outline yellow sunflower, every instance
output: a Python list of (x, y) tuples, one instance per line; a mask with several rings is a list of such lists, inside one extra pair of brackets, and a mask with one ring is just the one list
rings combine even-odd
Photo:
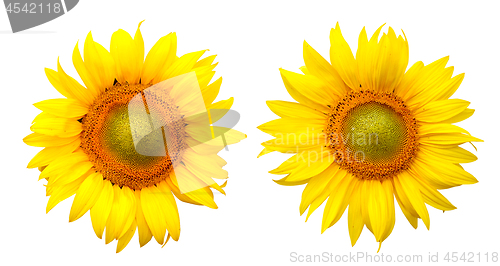
[(144, 57), (144, 44), (139, 25), (133, 39), (125, 30), (118, 30), (112, 35), (110, 51), (94, 41), (90, 32), (85, 40), (83, 60), (77, 42), (72, 57), (73, 63), (85, 86), (66, 74), (58, 61), (57, 70), (45, 69), (49, 81), (65, 98), (47, 100), (34, 104), (42, 112), (34, 119), (31, 129), (33, 133), (23, 139), (29, 146), (44, 147), (28, 164), (28, 168), (37, 168), (41, 171), (40, 179), (47, 179), (46, 192), (48, 198), (47, 212), (63, 200), (75, 194), (69, 217), (70, 222), (79, 219), (89, 210), (94, 231), (100, 239), (105, 231), (105, 244), (118, 239), (117, 252), (121, 251), (134, 235), (137, 227), (141, 247), (149, 242), (153, 236), (159, 244), (164, 245), (170, 237), (177, 241), (180, 234), (180, 222), (175, 197), (184, 202), (216, 208), (212, 188), (223, 194), (226, 183), (219, 185), (213, 178), (224, 180), (229, 176), (222, 168), (226, 162), (216, 154), (226, 146), (247, 137), (238, 131), (212, 125), (225, 114), (232, 105), (233, 98), (213, 103), (221, 86), (221, 78), (209, 84), (215, 73), (214, 55), (200, 59), (206, 50), (186, 54), (180, 57), (176, 56), (177, 44), (176, 33), (171, 33), (161, 38)]
[(462, 168), (460, 164), (475, 161), (477, 157), (459, 146), (465, 142), (482, 141), (472, 136), (465, 130), (452, 124), (467, 119), (475, 111), (468, 108), (469, 102), (458, 99), (450, 99), (463, 80), (464, 73), (452, 77), (453, 67), (446, 67), (448, 56), (427, 65), (417, 62), (407, 70), (409, 52), (406, 37), (397, 36), (391, 27), (379, 38), (383, 24), (368, 41), (364, 27), (359, 37), (356, 57), (352, 53), (337, 24), (331, 31), (330, 63), (304, 41), (303, 50), (305, 66), (300, 68), (303, 74), (280, 69), (282, 78), (288, 93), (299, 103), (282, 101), (267, 101), (269, 108), (281, 118), (265, 123), (257, 128), (275, 138), (263, 143), (264, 149), (259, 156), (275, 151), (296, 154), (269, 173), (287, 176), (275, 182), (289, 186), (307, 184), (303, 192), (300, 207), (301, 216), (308, 208), (307, 217), (326, 201), (322, 222), (322, 232), (336, 223), (341, 217), (348, 206), (348, 223), (351, 245), (355, 244), (365, 225), (373, 234), (379, 245), (392, 233), (395, 222), (394, 197), (410, 224), (416, 229), (419, 217), (429, 230), (430, 222), (426, 205), (445, 211), (456, 209), (438, 190), (478, 182), (473, 176)]

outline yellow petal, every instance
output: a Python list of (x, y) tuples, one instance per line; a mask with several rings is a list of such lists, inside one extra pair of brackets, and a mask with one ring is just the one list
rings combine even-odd
[(45, 166), (54, 161), (55, 159), (73, 152), (80, 147), (81, 141), (79, 137), (72, 142), (66, 145), (50, 147), (45, 148), (35, 155), (28, 164), (27, 168), (35, 168)]
[[(171, 175), (172, 181), (180, 190), (180, 192), (194, 201), (210, 208), (216, 209), (218, 208), (214, 200), (213, 195), (210, 189), (206, 189), (209, 184), (215, 183), (211, 178), (208, 184), (202, 181), (189, 170), (183, 167), (177, 167), (175, 170), (175, 175)], [(164, 187), (169, 189), (169, 186), (165, 184)]]
[(147, 244), (151, 239), (153, 235), (152, 234), (146, 221), (142, 210), (141, 197), (140, 198), (141, 193), (140, 190), (136, 190), (135, 193), (137, 205), (136, 216), (136, 221), (138, 230), (140, 247), (141, 247)]
[[(301, 91), (299, 90), (304, 88), (302, 87), (297, 88), (292, 85), (292, 84), (285, 76), (281, 70), (280, 68), (281, 75), (284, 85), (291, 97), (300, 103), (316, 110), (318, 110), (325, 113), (329, 112), (329, 107), (325, 105), (316, 102), (308, 97), (308, 94), (312, 94), (307, 90), (307, 88), (306, 91)], [(318, 83), (319, 82), (316, 82), (316, 87)]]
[(393, 92), (394, 88), (399, 84), (402, 79), (408, 63), (409, 54), (407, 41), (402, 36), (396, 37), (395, 33), (390, 26), (388, 32), (383, 34), (379, 42), (378, 38), (383, 24), (375, 33), (368, 43), (366, 38), (366, 34), (363, 29), (360, 36), (359, 41), (362, 45), (359, 45), (356, 57), (356, 61), (359, 69), (359, 76), (361, 87), (365, 90), (388, 92)]
[(69, 94), (71, 94), (71, 98), (73, 98), (83, 103), (84, 104), (88, 105), (92, 104), (94, 97), (91, 92), (78, 83), (77, 81), (65, 73), (59, 62), (59, 58), (57, 63), (58, 71), (58, 79), (60, 84), (66, 89)]
[(282, 118), (267, 122), (257, 127), (257, 128), (266, 133), (275, 135), (271, 133), (280, 133), (282, 137), (284, 133), (293, 133), (297, 135), (301, 133), (321, 135), (326, 123), (325, 119), (314, 119), (292, 118)]
[(357, 65), (352, 52), (349, 46), (343, 37), (338, 22), (336, 27), (331, 29), (330, 36), (331, 47), (330, 50), (330, 60), (333, 67), (338, 73), (349, 88), (354, 89), (359, 88), (360, 84), (359, 81)]
[(175, 33), (171, 33), (159, 39), (148, 53), (145, 60), (142, 74), (141, 83), (146, 84), (150, 82), (155, 79), (153, 83), (157, 83), (160, 79), (162, 74), (167, 70), (176, 59), (177, 38)]
[(99, 198), (102, 190), (104, 181), (102, 175), (98, 173), (93, 173), (86, 178), (80, 186), (77, 192), (70, 211), (69, 220), (71, 222), (77, 220), (93, 207)]
[(329, 93), (333, 93), (340, 96), (344, 95), (346, 93), (347, 89), (345, 84), (340, 76), (330, 63), (329, 63), (316, 51), (308, 44), (304, 40), (303, 48), (304, 60), (307, 69), (310, 74), (320, 78), (323, 80), (329, 85), (327, 89)]
[(167, 219), (167, 229), (170, 237), (176, 241), (178, 241), (180, 234), (180, 223), (179, 214), (175, 200), (173, 196), (170, 188), (166, 182), (160, 182), (158, 187), (166, 201), (167, 205), (163, 206), (163, 210), (165, 212)]
[[(51, 196), (50, 197), (46, 207), (46, 211), (47, 213), (60, 202), (66, 199), (75, 194), (82, 183), (85, 179), (85, 176), (83, 176), (68, 184), (63, 186), (53, 187), (50, 188), (52, 191), (47, 194)], [(49, 189), (49, 188), (48, 186), (47, 189)]]
[(445, 211), (456, 209), (456, 207), (452, 204), (439, 192), (425, 181), (426, 180), (419, 177), (419, 176), (411, 171), (409, 173), (417, 182), (419, 186), (419, 189), (422, 194), (425, 203), (435, 208)]
[(53, 115), (65, 118), (78, 118), (84, 116), (88, 111), (88, 106), (82, 103), (77, 100), (71, 99), (48, 99), (50, 100), (45, 100), (34, 104), (35, 107), (43, 111)]
[(168, 196), (172, 196), (171, 193), (164, 193), (155, 186), (145, 188), (141, 189), (141, 205), (144, 215), (146, 221), (154, 237), (159, 244), (163, 244), (164, 242), (169, 216), (177, 216), (178, 218), (178, 213), (171, 213), (171, 202)]
[[(129, 84), (135, 84), (139, 83), (144, 57), (141, 58), (141, 49), (128, 33), (121, 29), (115, 32), (114, 32), (111, 38), (110, 52), (116, 64), (116, 73), (118, 82), (123, 84), (126, 80)], [(144, 50), (142, 47), (142, 53)]]
[[(90, 75), (85, 79), (92, 85), (93, 91), (96, 96), (103, 92), (105, 88), (110, 88), (113, 84), (116, 77), (116, 64), (111, 54), (103, 46), (98, 43), (94, 42), (90, 31), (84, 43), (84, 53), (85, 63), (84, 61), (86, 72), (81, 66), (83, 74)], [(77, 69), (75, 61), (81, 65), (81, 56), (80, 55), (77, 47), (75, 47), (75, 51), (73, 57), (73, 63)], [(85, 81), (79, 71), (80, 76), (86, 85)], [(90, 90), (92, 87), (87, 86)]]
[(127, 229), (125, 234), (121, 237), (118, 240), (116, 252), (117, 253), (121, 252), (128, 244), (132, 238), (135, 233), (137, 226), (136, 222), (134, 219), (133, 221), (129, 228)]
[[(418, 215), (411, 205), (411, 204), (402, 190), (398, 182), (397, 186), (394, 181), (392, 181), (393, 185), (393, 187), (394, 195), (404, 215), (412, 226), (416, 229), (417, 229), (418, 225)], [(399, 195), (401, 195), (403, 199), (404, 200), (401, 199)]]
[(316, 119), (320, 120), (323, 119), (327, 119), (325, 114), (306, 106), (299, 103), (276, 100), (273, 101), (268, 101), (266, 102), (268, 106), (274, 113), (283, 118), (295, 118), (312, 119)]
[(205, 105), (208, 106), (215, 100), (220, 90), (220, 87), (222, 83), (222, 77), (221, 77), (209, 85), (203, 88), (201, 88), (201, 90), (204, 100)]
[(465, 110), (470, 104), (470, 102), (458, 99), (446, 99), (448, 100), (443, 100), (431, 102), (415, 112), (415, 118), (419, 121), (433, 123), (440, 122), (444, 120), (449, 119), (459, 114)]
[(402, 191), (407, 197), (411, 205), (419, 216), (423, 221), (428, 230), (430, 227), (430, 222), (429, 215), (422, 196), (418, 188), (418, 185), (412, 176), (410, 176), (408, 172), (403, 172), (398, 175), (398, 177), (394, 179), (394, 183), (399, 185), (402, 189)]
[(39, 133), (32, 133), (24, 138), (23, 141), (28, 145), (38, 147), (50, 147), (66, 145), (71, 143), (80, 138), (78, 137), (80, 136), (74, 136), (66, 138), (60, 138), (60, 137), (44, 135)]
[(56, 90), (64, 96), (68, 98), (69, 98), (73, 97), (68, 88), (64, 87), (59, 80), (59, 74), (55, 71), (51, 69), (47, 68), (45, 68), (45, 73), (49, 81)]
[(70, 167), (72, 168), (67, 167), (62, 171), (54, 172), (45, 177), (50, 177), (47, 186), (59, 186), (67, 184), (73, 181), (86, 174), (93, 167), (93, 163), (87, 161), (79, 162)]
[(426, 167), (437, 173), (440, 173), (441, 179), (445, 179), (450, 181), (456, 184), (473, 184), (478, 182), (476, 178), (472, 175), (463, 169), (460, 165), (451, 163), (444, 161), (438, 159), (440, 158), (428, 154), (425, 157), (420, 155), (417, 156), (416, 161), (419, 161), (423, 163), (423, 167)]
[(449, 148), (439, 148), (434, 146), (424, 145), (420, 145), (419, 150), (423, 153), (432, 155), (448, 161), (454, 163), (469, 163), (477, 160), (478, 159), (475, 155), (468, 151), (458, 146), (453, 147)]
[(474, 109), (470, 109), (468, 108), (463, 111), (455, 116), (446, 120), (441, 121), (441, 123), (456, 123), (465, 120), (473, 115), (475, 111)]
[[(461, 184), (460, 180), (458, 180), (452, 177), (451, 178), (443, 175), (441, 173), (437, 172), (435, 168), (429, 166), (429, 162), (425, 159), (421, 159), (426, 157), (427, 154), (421, 153), (416, 157), (412, 166), (412, 169), (418, 177), (424, 180), (430, 184), (434, 187), (438, 189), (445, 189), (453, 187), (460, 186)], [(434, 159), (438, 159), (440, 157), (434, 157), (430, 156)]]
[[(205, 50), (189, 53), (182, 56), (170, 65), (168, 69), (163, 73), (158, 77), (160, 77), (158, 81), (162, 81), (174, 77), (191, 72), (198, 59), (207, 51)], [(152, 81), (156, 83), (157, 78)]]
[(450, 67), (445, 68), (446, 64), (450, 57), (444, 57), (422, 68), (416, 73), (415, 78), (412, 85), (407, 89), (407, 93), (403, 97), (407, 105), (411, 108), (418, 108), (419, 106), (423, 106), (430, 101), (431, 98), (435, 89), (440, 87), (448, 81), (449, 81), (452, 76), (454, 68)]
[(418, 130), (418, 134), (421, 136), (440, 134), (454, 133), (459, 134), (463, 133), (466, 134), (470, 135), (470, 133), (464, 129), (460, 127), (454, 125), (443, 123), (435, 124), (421, 123), (421, 124)]
[(449, 55), (438, 60), (419, 69), (413, 76), (414, 80), (409, 81), (413, 84), (407, 88), (407, 92), (402, 98), (412, 105), (423, 101), (427, 99), (428, 93), (432, 88), (436, 88), (440, 86), (446, 82), (450, 79), (453, 73), (453, 67), (444, 68), (449, 60)]
[(329, 88), (327, 84), (320, 79), (314, 76), (310, 75), (303, 75), (282, 69), (280, 69), (281, 74), (284, 80), (285, 78), (290, 86), (294, 88), (298, 92), (302, 95), (306, 97), (311, 101), (322, 106), (334, 105), (339, 98), (339, 96), (333, 93), (331, 88)]
[(79, 163), (84, 162), (89, 162), (88, 157), (84, 152), (78, 150), (78, 151), (62, 156), (58, 158), (51, 163), (44, 169), (40, 175), (40, 178), (44, 178), (58, 174), (64, 173), (68, 171), (71, 171), (71, 167)]
[(380, 239), (380, 243), (386, 239), (390, 235), (393, 230), (395, 223), (395, 218), (394, 195), (392, 181), (386, 180), (382, 182), (381, 200), (381, 204), (385, 205), (385, 209), (386, 221), (382, 226), (383, 228), (383, 232)]
[(359, 186), (358, 189), (354, 190), (349, 203), (348, 214), (348, 222), (349, 234), (351, 241), (351, 245), (354, 246), (359, 238), (364, 226), (361, 210), (361, 195), (360, 197), (361, 190)]
[(113, 207), (114, 195), (113, 185), (108, 181), (104, 181), (102, 190), (100, 195), (97, 201), (91, 209), (90, 212), (92, 224), (95, 233), (98, 238), (102, 238), (102, 235), (112, 208)]
[[(299, 209), (301, 215), (302, 215), (314, 199), (324, 190), (331, 180), (333, 180), (335, 176), (340, 170), (339, 165), (337, 164), (332, 164), (322, 172), (311, 178), (307, 185), (304, 189), (302, 193), (302, 197)], [(335, 178), (338, 182), (342, 178)]]
[(482, 140), (466, 134), (448, 133), (444, 134), (441, 134), (429, 135), (421, 137), (419, 140), (422, 144), (435, 145), (457, 145), (465, 143), (474, 141), (475, 142), (483, 142)]
[(122, 237), (128, 230), (135, 219), (136, 209), (136, 204), (134, 192), (129, 188), (124, 185), (121, 189), (118, 185), (114, 185), (113, 188), (114, 192), (114, 196), (111, 211), (108, 218), (106, 222), (106, 237), (105, 242), (106, 244), (110, 243), (113, 239), (118, 239)]
[(71, 137), (79, 134), (82, 130), (82, 124), (75, 119), (57, 118), (51, 118), (47, 119), (39, 119), (29, 128), (34, 132), (51, 136), (55, 136), (64, 138), (67, 137)]
[(216, 55), (210, 55), (212, 56), (207, 56), (207, 57), (202, 59), (195, 63), (194, 68), (202, 67), (204, 66), (208, 66), (212, 64), (216, 57)]
[(398, 86), (396, 86), (395, 91), (395, 93), (404, 99), (406, 99), (412, 96), (416, 93), (416, 88), (414, 87), (415, 83), (419, 80), (418, 78), (421, 73), (421, 71), (424, 67), (424, 66), (423, 62), (419, 61), (415, 63), (407, 70)]
[(335, 190), (331, 193), (327, 202), (325, 206), (322, 223), (322, 233), (328, 228), (334, 225), (341, 217), (348, 205), (352, 194), (352, 191), (357, 188), (358, 184), (358, 179), (353, 177), (352, 175), (346, 175), (341, 181)]

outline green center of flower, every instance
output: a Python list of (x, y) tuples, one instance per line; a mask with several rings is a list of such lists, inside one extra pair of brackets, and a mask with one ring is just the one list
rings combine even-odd
[(394, 109), (387, 105), (375, 102), (369, 102), (358, 106), (349, 111), (345, 119), (344, 124), (342, 129), (343, 139), (347, 147), (357, 160), (366, 161), (372, 163), (382, 163), (392, 161), (402, 151), (407, 134), (407, 130), (402, 116), (395, 111)]
[[(115, 156), (117, 160), (122, 162), (131, 166), (148, 166), (157, 162), (161, 157), (150, 155), (155, 155), (165, 149), (163, 138), (159, 138), (155, 132), (150, 133), (151, 129), (146, 127), (144, 122), (134, 118), (134, 112), (125, 106), (118, 106), (110, 112), (103, 126), (103, 145)], [(137, 131), (142, 131), (145, 136), (139, 140), (134, 141), (132, 134), (132, 128), (137, 135)]]

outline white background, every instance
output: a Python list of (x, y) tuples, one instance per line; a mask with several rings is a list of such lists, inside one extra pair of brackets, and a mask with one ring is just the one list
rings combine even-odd
[[(423, 255), (425, 262), (429, 253), (439, 252), (441, 262), (446, 252), (480, 252), (483, 260), (486, 252), (500, 252), (499, 209), (500, 181), (498, 167), (499, 61), (499, 30), (498, 7), (495, 1), (416, 1), (409, 3), (381, 1), (366, 2), (346, 1), (244, 1), (87, 1), (81, 2), (64, 16), (40, 26), (12, 35), (6, 13), (0, 10), (0, 100), (2, 154), (1, 161), (0, 264), (63, 265), (129, 264), (142, 265), (253, 265), (258, 264), (272, 265), (299, 264), (290, 262), (291, 251), (303, 255), (329, 252), (342, 255), (359, 252), (375, 253), (378, 247), (372, 234), (365, 228), (356, 246), (351, 248), (348, 232), (346, 215), (333, 227), (320, 235), (322, 206), (315, 212), (307, 223), (299, 215), (299, 205), (303, 186), (283, 187), (271, 181), (279, 177), (267, 173), (288, 157), (281, 154), (270, 154), (258, 159), (260, 143), (270, 138), (255, 127), (276, 117), (265, 105), (266, 100), (292, 100), (285, 90), (278, 71), (280, 67), (294, 71), (303, 65), (302, 44), (304, 39), (324, 56), (329, 58), (329, 32), (338, 20), (347, 41), (355, 52), (359, 32), (365, 25), (369, 36), (380, 24), (387, 23), (398, 32), (403, 28), (409, 41), (410, 51), (410, 64), (420, 60), (427, 64), (450, 54), (449, 65), (455, 66), (455, 74), (466, 72), (465, 80), (454, 97), (468, 100), (476, 111), (472, 118), (459, 124), (486, 142), (477, 144), (479, 161), (463, 166), (478, 178), (479, 183), (441, 191), (459, 209), (444, 213), (430, 207), (431, 225), (429, 232), (421, 222), (415, 231), (397, 208), (395, 230), (383, 244), (380, 254), (393, 256), (411, 254)], [(137, 234), (120, 254), (115, 254), (116, 242), (106, 245), (94, 235), (88, 213), (76, 222), (68, 223), (71, 200), (65, 201), (45, 215), (46, 196), (43, 181), (38, 182), (38, 170), (26, 170), (26, 165), (39, 149), (23, 144), (22, 138), (30, 133), (29, 125), (39, 111), (31, 105), (45, 99), (61, 97), (44, 76), (44, 67), (56, 68), (57, 56), (68, 74), (77, 77), (71, 61), (72, 50), (78, 39), (81, 47), (88, 32), (92, 30), (94, 39), (108, 48), (111, 34), (120, 27), (133, 35), (139, 21), (144, 20), (142, 31), (147, 51), (160, 37), (174, 31), (178, 34), (178, 55), (209, 48), (220, 63), (216, 70), (224, 79), (219, 99), (235, 96), (234, 109), (243, 114), (236, 128), (248, 134), (248, 138), (220, 154), (228, 161), (230, 177), (225, 196), (217, 194), (218, 210), (179, 203), (182, 233), (179, 242), (170, 241), (163, 249), (153, 240), (143, 248), (139, 248)]]

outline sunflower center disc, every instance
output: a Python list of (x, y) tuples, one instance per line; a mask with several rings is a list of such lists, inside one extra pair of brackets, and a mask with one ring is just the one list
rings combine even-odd
[(352, 91), (331, 108), (329, 120), (325, 130), (328, 140), (328, 146), (332, 151), (336, 162), (344, 169), (361, 179), (368, 179), (383, 180), (394, 176), (401, 171), (408, 169), (418, 149), (418, 125), (411, 112), (400, 98), (393, 94), (369, 91)]
[[(131, 110), (126, 106), (120, 105), (111, 110), (103, 126), (102, 143), (105, 148), (114, 155), (115, 155), (117, 160), (129, 165), (134, 166), (148, 167), (158, 161), (162, 157), (154, 156), (149, 156), (145, 154), (155, 154), (155, 149), (163, 148), (164, 144), (162, 139), (154, 138), (146, 144), (141, 145), (151, 150), (148, 152), (138, 152), (132, 136), (131, 128), (133, 127), (134, 120), (130, 119), (129, 113)], [(145, 139), (148, 139), (146, 135)]]
[(347, 114), (344, 124), (343, 130), (343, 139), (346, 143), (349, 150), (354, 153), (357, 160), (366, 160), (374, 163), (389, 162), (396, 157), (402, 147), (407, 136), (407, 131), (404, 124), (403, 118), (390, 107), (376, 102), (361, 105), (354, 108)]
[[(166, 95), (145, 101), (144, 92), (151, 85), (137, 84), (133, 85), (117, 83), (99, 95), (89, 109), (88, 113), (82, 120), (81, 148), (88, 156), (96, 171), (100, 172), (104, 178), (115, 184), (133, 189), (139, 189), (159, 183), (169, 176), (173, 169), (174, 164), (180, 163), (184, 149), (187, 145), (185, 141), (185, 122), (173, 100)], [(169, 124), (161, 127), (153, 127), (154, 123), (161, 120)]]

